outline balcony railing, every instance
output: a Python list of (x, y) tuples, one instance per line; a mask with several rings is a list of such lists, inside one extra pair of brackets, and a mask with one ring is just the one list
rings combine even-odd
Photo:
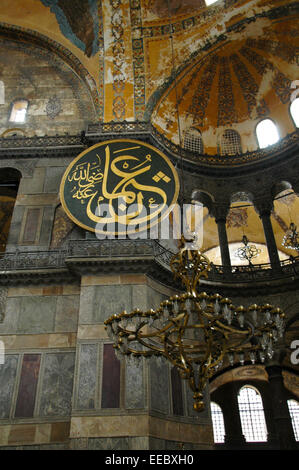
[[(154, 261), (166, 269), (170, 270), (170, 263), (173, 253), (155, 240), (133, 240), (126, 239), (122, 240), (70, 240), (66, 246), (60, 250), (38, 251), (20, 251), (18, 248), (16, 251), (3, 253), (0, 257), (0, 276), (6, 273), (17, 271), (26, 271), (67, 269), (70, 264), (91, 260), (98, 262), (106, 260), (127, 260), (129, 265), (130, 260), (137, 259), (144, 260), (148, 259)], [(242, 283), (264, 281), (272, 280), (287, 277), (293, 277), (299, 275), (299, 256), (295, 257), (291, 257), (281, 262), (277, 269), (272, 269), (270, 263), (250, 265), (243, 265), (228, 267), (212, 264), (208, 279), (209, 282), (223, 282)]]

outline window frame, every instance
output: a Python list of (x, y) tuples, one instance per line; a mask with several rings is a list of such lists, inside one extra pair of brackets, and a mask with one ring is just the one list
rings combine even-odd
[[(289, 106), (289, 111), (290, 117), (292, 121), (295, 128), (296, 129), (298, 129), (299, 127), (299, 96), (295, 98), (296, 99), (292, 101)], [(298, 125), (297, 125), (292, 113), (291, 109), (294, 102), (295, 104), (296, 100), (298, 103)]]
[[(239, 414), (241, 425), (242, 432), (244, 436), (246, 443), (263, 443), (268, 442), (268, 430), (265, 413), (265, 410), (263, 402), (262, 395), (258, 389), (252, 385), (246, 384), (239, 388), (239, 390), (237, 395), (237, 399)], [(240, 405), (241, 405), (239, 397), (243, 390), (248, 389), (255, 391), (260, 400), (261, 408), (254, 409), (252, 410), (249, 399), (246, 404), (248, 408), (246, 410), (242, 410)], [(255, 429), (253, 415), (254, 412), (258, 412), (259, 415), (262, 412), (264, 424), (264, 429), (265, 435), (263, 440), (257, 434), (256, 438), (251, 439), (248, 435), (248, 432), (252, 434), (254, 438), (254, 433)], [(245, 426), (245, 422), (242, 418), (243, 415), (245, 418), (245, 413), (249, 413), (250, 417), (249, 415), (251, 425), (251, 429), (246, 432)], [(261, 415), (256, 417), (256, 421), (261, 421)]]
[[(202, 135), (201, 131), (195, 127), (192, 126), (185, 130), (184, 135), (183, 148), (188, 151), (199, 154), (203, 154), (204, 152), (204, 147)], [(190, 137), (193, 137), (195, 142), (196, 140), (200, 141), (200, 145), (199, 146), (201, 150), (194, 150), (190, 148), (186, 147), (185, 143), (186, 139), (186, 137), (190, 139), (191, 141)], [(192, 130), (195, 133), (193, 134), (192, 135)], [(198, 135), (198, 136), (196, 135), (197, 133)], [(188, 135), (189, 133), (189, 137)]]
[[(281, 138), (278, 125), (276, 123), (272, 118), (267, 117), (258, 121), (255, 127), (255, 135), (257, 143), (258, 149), (263, 150), (274, 145), (278, 144), (278, 143)], [(257, 130), (259, 125), (265, 121), (271, 121), (275, 127), (278, 135), (278, 139), (275, 143), (269, 144), (264, 147), (261, 147), (260, 144)]]
[[(27, 120), (28, 111), (29, 107), (29, 101), (25, 98), (17, 98), (12, 101), (10, 105), (8, 117), (8, 123), (11, 125), (21, 125), (19, 126), (26, 124)], [(14, 108), (15, 105), (20, 102), (22, 102), (27, 103), (25, 117), (24, 121), (19, 121), (13, 120), (11, 119)]]
[[(295, 440), (297, 441), (295, 442), (299, 442), (299, 401), (294, 398), (291, 398), (287, 400), (287, 403), (291, 421), (292, 426)], [(298, 421), (293, 418), (292, 411), (290, 408), (289, 402), (293, 402), (297, 404), (298, 409), (297, 409), (296, 413), (298, 417)]]
[[(213, 433), (214, 443), (217, 444), (224, 444), (225, 442), (225, 424), (224, 417), (222, 409), (220, 405), (214, 401), (211, 401), (210, 404), (211, 414)], [(221, 416), (220, 421), (220, 423), (218, 417), (214, 420), (212, 415), (216, 416), (215, 415)], [(217, 409), (213, 410), (212, 411), (212, 405)], [(220, 435), (220, 440), (216, 440), (218, 435), (219, 437)]]

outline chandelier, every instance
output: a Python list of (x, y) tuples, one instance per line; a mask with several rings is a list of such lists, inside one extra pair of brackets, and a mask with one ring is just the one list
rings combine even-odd
[(239, 259), (244, 260), (248, 260), (249, 264), (251, 264), (251, 260), (256, 257), (260, 254), (261, 250), (256, 247), (255, 245), (251, 244), (249, 244), (249, 241), (246, 235), (243, 235), (242, 240), (242, 242), (244, 246), (242, 246), (236, 250), (235, 254)]
[(159, 361), (167, 361), (177, 368), (182, 378), (187, 380), (193, 393), (194, 409), (200, 412), (204, 407), (203, 396), (204, 390), (209, 380), (220, 368), (225, 359), (232, 366), (235, 362), (243, 366), (246, 360), (253, 364), (257, 361), (262, 363), (273, 357), (275, 342), (283, 335), (285, 314), (280, 309), (268, 304), (260, 306), (254, 304), (247, 308), (241, 306), (235, 307), (229, 299), (217, 294), (210, 294), (200, 291), (200, 277), (207, 277), (210, 269), (210, 262), (206, 256), (186, 243), (183, 236), (180, 251), (172, 257), (170, 265), (175, 279), (180, 279), (185, 288), (185, 292), (174, 296), (162, 302), (157, 310), (142, 311), (138, 309), (113, 315), (104, 322), (108, 335), (113, 341), (116, 354), (118, 358), (126, 357), (128, 361), (139, 362), (143, 358), (147, 359), (155, 358)]
[(286, 232), (285, 236), (283, 237), (282, 246), (283, 246), (288, 249), (292, 249), (298, 251), (299, 251), (299, 242), (298, 237), (297, 226), (292, 222), (291, 221), (290, 226)]

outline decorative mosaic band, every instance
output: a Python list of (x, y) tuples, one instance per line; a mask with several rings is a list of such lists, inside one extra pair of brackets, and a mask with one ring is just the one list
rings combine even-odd
[(144, 43), (142, 33), (142, 26), (141, 9), (140, 0), (130, 0), (130, 15), (132, 31), (132, 41), (133, 63), (134, 85), (134, 95), (135, 117), (136, 120), (143, 120), (145, 109), (145, 79), (144, 56)]

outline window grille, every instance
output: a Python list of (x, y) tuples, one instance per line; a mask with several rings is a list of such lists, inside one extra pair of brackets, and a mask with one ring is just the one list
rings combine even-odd
[(185, 132), (184, 141), (184, 148), (187, 150), (201, 154), (203, 153), (203, 143), (200, 131), (194, 128), (190, 128)]
[(238, 132), (232, 129), (227, 129), (223, 134), (221, 140), (220, 149), (221, 147), (221, 155), (233, 155), (240, 154), (242, 153), (241, 140), (240, 136)]
[(299, 403), (295, 400), (291, 399), (287, 401), (292, 423), (295, 439), (297, 441), (299, 441)]
[(263, 406), (262, 399), (260, 394), (254, 387), (245, 386), (239, 391), (238, 398), (238, 402), (242, 431), (247, 442), (267, 442), (267, 430)]
[(222, 411), (219, 405), (213, 402), (211, 402), (211, 413), (213, 429), (214, 441), (216, 443), (224, 443), (225, 441), (225, 429), (223, 415)]

